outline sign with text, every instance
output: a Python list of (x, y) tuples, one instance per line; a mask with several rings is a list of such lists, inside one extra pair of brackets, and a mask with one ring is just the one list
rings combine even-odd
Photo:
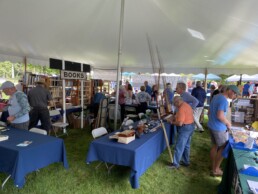
[(87, 77), (87, 73), (83, 72), (79, 72), (71, 71), (61, 70), (61, 79), (86, 79)]

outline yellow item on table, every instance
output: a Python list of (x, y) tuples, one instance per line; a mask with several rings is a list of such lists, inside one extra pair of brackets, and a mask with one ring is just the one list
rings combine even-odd
[(252, 128), (254, 128), (257, 132), (258, 130), (258, 121), (256, 121), (252, 123)]

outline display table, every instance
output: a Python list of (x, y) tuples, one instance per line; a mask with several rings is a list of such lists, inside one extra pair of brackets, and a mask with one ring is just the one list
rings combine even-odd
[(253, 166), (258, 167), (258, 165), (253, 158), (258, 157), (254, 155), (255, 148), (251, 151), (248, 150), (242, 147), (241, 149), (241, 142), (234, 146), (232, 138), (230, 138), (230, 148), (227, 160), (226, 159), (226, 164), (224, 168), (222, 180), (219, 189), (219, 193), (247, 193), (245, 194), (251, 193), (248, 186), (247, 181), (248, 180), (258, 181), (258, 177), (257, 176), (253, 176), (254, 174), (249, 169), (243, 169), (244, 164), (251, 166)]
[[(89, 150), (87, 155), (86, 162), (89, 163), (98, 160), (117, 165), (127, 166), (131, 168), (130, 179), (131, 186), (134, 188), (139, 188), (139, 179), (142, 174), (155, 162), (160, 155), (166, 148), (166, 143), (163, 131), (161, 127), (159, 127), (156, 132), (145, 134), (128, 144), (123, 144), (119, 143), (115, 140), (109, 139), (109, 136), (114, 134), (112, 133), (102, 137), (91, 142)], [(169, 123), (164, 123), (170, 144), (174, 134)]]
[[(10, 175), (13, 180), (15, 185), (20, 188), (25, 184), (25, 177), (28, 173), (32, 172), (56, 162), (62, 162), (64, 167), (68, 169), (68, 163), (66, 157), (66, 153), (65, 146), (63, 140), (55, 137), (42, 135), (24, 130), (15, 129), (11, 128), (10, 130), (0, 133), (3, 135), (8, 135), (10, 139), (0, 142), (0, 171)], [(32, 143), (25, 147), (16, 146), (25, 141), (31, 141)]]
[(66, 115), (76, 112), (81, 112), (82, 111), (82, 107), (78, 106), (73, 106), (75, 107), (70, 107), (66, 109)]
[[(139, 105), (137, 104), (125, 104), (125, 107), (134, 107), (136, 110), (137, 115), (139, 112)], [(155, 105), (148, 105), (147, 109), (149, 109), (155, 112), (156, 112), (157, 108), (157, 106)]]

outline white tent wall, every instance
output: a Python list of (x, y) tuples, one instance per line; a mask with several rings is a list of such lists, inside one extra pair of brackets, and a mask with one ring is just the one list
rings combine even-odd
[[(125, 0), (125, 11), (123, 43), (123, 53), (121, 57), (121, 65), (124, 69), (123, 71), (132, 72), (153, 73), (146, 36), (147, 32), (154, 46), (158, 46), (163, 63), (165, 73), (179, 73), (190, 74), (205, 73), (205, 69), (214, 74), (254, 74), (258, 73), (258, 57), (257, 53), (258, 43), (257, 39), (258, 35), (257, 20), (258, 22), (258, 0), (226, 0), (211, 1), (197, 0), (193, 1), (185, 0), (178, 1), (168, 0)], [(42, 1), (28, 0), (19, 1), (9, 0), (0, 2), (0, 24), (1, 28), (0, 45), (0, 53), (15, 56), (25, 56), (29, 59), (35, 59), (46, 61), (50, 58), (55, 58), (89, 64), (94, 68), (107, 68), (116, 69), (120, 11), (120, 0), (57, 0), (53, 1), (47, 0)], [(204, 38), (200, 40), (189, 33), (189, 29), (198, 31)]]
[(44, 66), (49, 67), (49, 60), (41, 60), (29, 58), (27, 58), (27, 64), (30, 64)]
[(24, 62), (24, 58), (22, 57), (15, 56), (11, 55), (0, 54), (0, 62), (9, 61), (13, 63), (23, 63)]
[[(150, 75), (136, 75), (132, 76), (132, 78), (133, 81), (132, 84), (134, 87), (139, 87), (144, 85), (144, 81), (148, 81), (149, 85), (151, 86), (155, 84), (155, 77)], [(160, 88), (163, 89), (164, 89), (163, 79), (165, 80), (165, 84), (167, 83), (171, 83), (172, 89), (174, 89), (175, 91), (176, 85), (178, 82), (182, 82), (187, 83), (187, 77), (175, 76), (163, 76), (165, 77), (160, 77)], [(157, 76), (156, 77), (157, 79)]]
[[(25, 57), (23, 57), (12, 55), (0, 54), (0, 62), (9, 61), (13, 63), (24, 63), (24, 59)], [(49, 60), (44, 60), (29, 58), (27, 58), (26, 56), (27, 64), (31, 64), (36, 65), (45, 66), (49, 67)]]
[(116, 81), (117, 71), (118, 70), (102, 69), (93, 69), (93, 73), (92, 78), (95, 79), (100, 79), (110, 81)]

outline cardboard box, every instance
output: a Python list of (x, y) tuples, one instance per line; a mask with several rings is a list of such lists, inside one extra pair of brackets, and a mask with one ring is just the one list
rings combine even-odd
[[(81, 118), (75, 118), (73, 121), (73, 128), (81, 128)], [(83, 127), (84, 129), (87, 125), (86, 119), (83, 119)]]

